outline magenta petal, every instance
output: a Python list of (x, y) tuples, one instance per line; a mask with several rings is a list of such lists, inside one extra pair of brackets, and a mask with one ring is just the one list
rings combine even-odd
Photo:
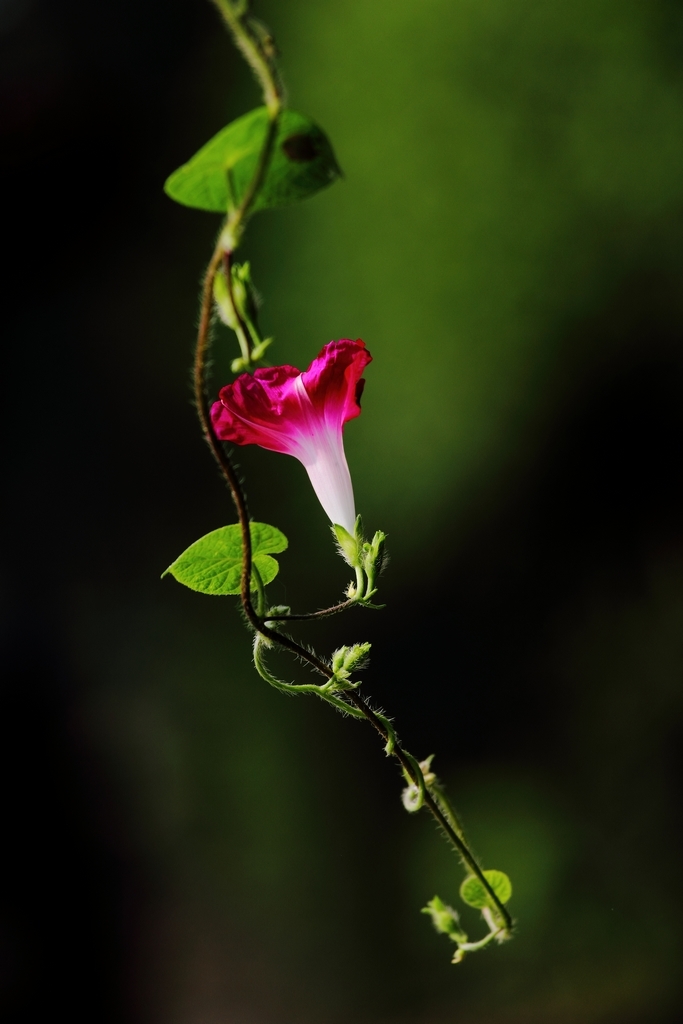
[(328, 422), (342, 425), (361, 414), (359, 400), (364, 384), (361, 380), (364, 369), (373, 359), (360, 339), (355, 341), (344, 339), (339, 341), (328, 343), (302, 376), (303, 383), (314, 407)]
[(292, 419), (296, 417), (298, 402), (293, 390), (293, 381), (300, 376), (300, 371), (294, 367), (285, 365), (271, 368), (257, 369), (253, 375), (243, 374), (219, 392), (220, 401), (214, 403), (211, 412), (214, 429), (219, 439), (242, 445), (256, 444), (273, 451), (295, 454), (291, 431)]
[(363, 342), (345, 339), (327, 344), (304, 374), (290, 365), (256, 370), (253, 375), (243, 374), (220, 391), (220, 399), (211, 409), (212, 422), (218, 438), (238, 444), (256, 444), (267, 449), (294, 455), (305, 467), (319, 500), (332, 521), (353, 532), (355, 521), (353, 490), (343, 447), (342, 430), (344, 423), (360, 414), (359, 400), (364, 382), (361, 378), (364, 368), (372, 360)]

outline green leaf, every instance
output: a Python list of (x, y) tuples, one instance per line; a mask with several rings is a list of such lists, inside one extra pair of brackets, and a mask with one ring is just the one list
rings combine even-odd
[[(164, 188), (169, 197), (184, 205), (204, 210), (223, 213), (239, 204), (256, 170), (268, 126), (268, 114), (265, 107), (259, 107), (225, 127), (167, 179)], [(309, 117), (288, 109), (281, 113), (267, 174), (252, 208), (256, 210), (288, 205), (311, 195), (335, 181), (342, 174), (327, 136)]]
[[(491, 898), (481, 882), (475, 875), (465, 878), (460, 888), (460, 896), (466, 904), (476, 908), (495, 907)], [(483, 873), (502, 904), (506, 904), (512, 895), (512, 886), (509, 878), (505, 873), (497, 870), (487, 870)]]
[[(239, 524), (232, 524), (211, 532), (195, 542), (174, 561), (162, 575), (171, 574), (177, 581), (198, 592), (214, 595), (240, 594), (242, 554), (241, 529)], [(269, 555), (284, 551), (288, 545), (287, 538), (277, 529), (267, 524), (251, 522), (250, 526), (253, 564), (261, 576), (264, 585), (270, 583), (279, 571), (278, 562)], [(251, 586), (255, 589), (254, 575)]]

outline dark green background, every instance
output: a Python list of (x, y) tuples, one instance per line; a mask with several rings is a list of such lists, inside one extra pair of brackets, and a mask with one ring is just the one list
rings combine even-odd
[[(6, 534), (2, 559), (5, 883), (2, 942), (5, 1019), (26, 1022), (65, 1010), (72, 1021), (178, 1024), (504, 1024), (676, 1023), (681, 1017), (683, 553), (683, 290), (683, 6), (673, 0), (289, 0), (257, 6), (277, 37), (291, 102), (328, 131), (347, 178), (302, 206), (256, 217), (246, 242), (276, 360), (304, 366), (330, 338), (363, 337), (372, 353), (362, 417), (346, 430), (359, 511), (391, 538), (383, 614), (360, 612), (301, 631), (322, 648), (371, 639), (374, 653), (363, 689), (392, 714), (410, 750), (435, 761), (485, 863), (512, 875), (516, 940), (450, 967), (448, 945), (417, 911), (435, 893), (455, 902), (462, 872), (427, 820), (402, 811), (399, 778), (369, 730), (312, 701), (284, 699), (256, 677), (234, 599), (207, 599), (158, 576), (186, 545), (234, 517), (193, 418), (188, 379), (200, 276), (219, 220), (172, 204), (161, 191), (164, 178), (225, 124), (259, 101), (211, 6), (199, 0), (7, 0), (0, 8), (3, 203)], [(294, 460), (249, 448), (239, 453), (254, 517), (282, 528), (291, 539), (272, 597), (303, 609), (335, 600), (348, 579), (302, 469)], [(215, 384), (226, 383), (235, 347), (219, 336)]]

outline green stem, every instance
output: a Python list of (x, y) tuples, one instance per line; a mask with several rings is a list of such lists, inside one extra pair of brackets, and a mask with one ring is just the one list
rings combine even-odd
[(481, 940), (471, 943), (463, 943), (459, 945), (460, 950), (471, 952), (479, 950), (486, 947), (499, 933), (498, 931), (494, 932), (491, 932)]
[(333, 606), (313, 612), (309, 613), (294, 614), (290, 613), (286, 614), (269, 616), (269, 621), (299, 621), (323, 618), (343, 611), (359, 603), (354, 599), (349, 599)]
[(365, 579), (363, 571), (360, 565), (355, 566), (356, 582), (356, 592), (353, 599), (358, 602), (362, 601), (365, 587)]
[(252, 561), (252, 566), (251, 570), (252, 574), (252, 579), (256, 582), (257, 598), (257, 616), (262, 617), (267, 613), (267, 602), (264, 584), (260, 573), (256, 565)]
[[(394, 742), (392, 752), (408, 777), (424, 794), (424, 805), (430, 812), (443, 832), (445, 836), (470, 872), (476, 876), (481, 883), (494, 904), (496, 910), (504, 923), (504, 931), (511, 934), (513, 923), (509, 913), (498, 897), (469, 848), (465, 839), (453, 826), (425, 785), (423, 774), (415, 758), (404, 750), (398, 742)], [(389, 746), (393, 738), (380, 718), (357, 693), (350, 691), (347, 698), (363, 712), (365, 717), (379, 733)]]
[(427, 783), (428, 788), (441, 808), (444, 814), (450, 821), (454, 831), (458, 833), (463, 841), (466, 842), (463, 828), (455, 810), (447, 797), (443, 788), (438, 781), (431, 783)]
[(254, 640), (253, 654), (255, 667), (260, 676), (273, 687), (281, 692), (291, 695), (300, 694), (314, 694), (344, 713), (357, 718), (363, 718), (361, 713), (341, 698), (335, 696), (323, 687), (312, 684), (301, 684), (287, 683), (272, 674), (266, 665), (263, 650), (272, 646), (263, 636), (257, 633)]
[(282, 92), (273, 61), (273, 55), (265, 52), (265, 42), (273, 50), (272, 40), (259, 39), (256, 34), (247, 17), (248, 11), (248, 3), (244, 2), (236, 4), (228, 0), (212, 0), (226, 23), (238, 47), (255, 74), (263, 92), (265, 104), (269, 111), (279, 108), (282, 98)]
[(244, 322), (249, 332), (252, 345), (254, 348), (262, 342), (263, 340), (256, 326), (252, 321), (250, 317), (246, 316), (244, 318)]
[[(475, 942), (458, 942), (457, 944), (459, 953), (475, 952), (484, 948), (495, 938), (500, 938), (501, 934), (500, 929), (494, 931), (490, 931), (483, 939)], [(456, 954), (456, 960), (460, 960), (462, 958)]]
[(221, 237), (225, 252), (233, 252), (238, 247), (246, 220), (265, 177), (276, 137), (279, 117), (283, 106), (282, 91), (274, 63), (274, 53), (266, 53), (266, 42), (273, 51), (272, 40), (258, 36), (247, 16), (249, 4), (243, 3), (238, 6), (229, 0), (213, 0), (232, 34), (235, 42), (254, 72), (261, 86), (268, 115), (268, 127), (255, 172), (238, 207), (230, 212)]

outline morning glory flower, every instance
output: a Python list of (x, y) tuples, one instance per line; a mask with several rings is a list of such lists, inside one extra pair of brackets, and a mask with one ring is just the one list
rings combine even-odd
[(218, 439), (242, 445), (255, 444), (267, 449), (292, 455), (305, 467), (318, 499), (333, 524), (342, 526), (353, 537), (356, 517), (352, 484), (343, 446), (342, 429), (347, 421), (361, 415), (360, 399), (364, 384), (362, 372), (372, 358), (361, 340), (345, 339), (328, 343), (304, 373), (289, 365), (256, 369), (253, 375), (245, 373), (221, 390), (211, 412), (213, 426)]

